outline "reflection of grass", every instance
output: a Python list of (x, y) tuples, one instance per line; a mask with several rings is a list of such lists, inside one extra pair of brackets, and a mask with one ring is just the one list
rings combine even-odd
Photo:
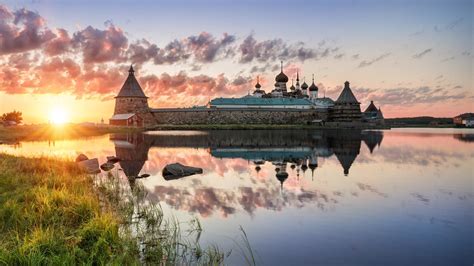
[(125, 132), (138, 131), (141, 129), (135, 128), (127, 128), (103, 126), (93, 126), (68, 124), (70, 125), (29, 125), (10, 127), (6, 127), (0, 126), (0, 141), (11, 141), (30, 140), (34, 141), (39, 140), (49, 140), (68, 139), (100, 135), (108, 133), (118, 133)]
[(215, 247), (202, 250), (198, 244), (201, 228), (198, 222), (192, 222), (188, 233), (197, 236), (193, 238), (181, 232), (178, 222), (164, 220), (160, 207), (142, 203), (146, 193), (138, 183), (130, 194), (119, 183), (117, 178), (111, 175), (98, 182), (81, 172), (74, 163), (42, 158), (30, 159), (0, 154), (0, 234), (2, 238), (0, 242), (0, 264), (12, 265), (87, 264), (177, 264), (221, 264), (225, 256)]

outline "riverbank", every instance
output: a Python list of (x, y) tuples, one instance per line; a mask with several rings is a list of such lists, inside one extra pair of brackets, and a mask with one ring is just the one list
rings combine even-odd
[(139, 128), (104, 126), (68, 124), (66, 125), (26, 125), (7, 127), (0, 126), (0, 142), (9, 142), (7, 143), (22, 141), (50, 140), (69, 139), (92, 136), (96, 136), (111, 133), (141, 132), (140, 131), (144, 130)]
[[(136, 212), (138, 204), (143, 201), (146, 194), (139, 184), (132, 191), (128, 191), (121, 186), (118, 177), (108, 174), (101, 179), (83, 173), (74, 162), (40, 158), (26, 158), (0, 154), (0, 234), (3, 238), (0, 242), (0, 264), (15, 265), (87, 264), (96, 265), (179, 264), (193, 263), (202, 264), (221, 264), (224, 257), (217, 248), (201, 249), (198, 242), (190, 242), (183, 238), (178, 223), (169, 222), (163, 218), (161, 210), (155, 206), (139, 205), (140, 213)], [(201, 233), (198, 221), (192, 221), (192, 232)]]
[(147, 130), (270, 130), (293, 129), (346, 129), (350, 128), (371, 129), (388, 129), (390, 128), (385, 126), (369, 127), (344, 127), (328, 126), (316, 125), (294, 124), (207, 124), (185, 125), (175, 125), (166, 124), (162, 125), (159, 125), (147, 128)]
[(4, 262), (8, 265), (18, 265), (55, 264), (59, 263), (70, 264), (95, 262), (101, 264), (109, 261), (131, 263), (137, 252), (130, 243), (120, 238), (118, 229), (121, 220), (111, 211), (103, 211), (100, 205), (99, 198), (93, 188), (93, 181), (91, 177), (82, 173), (73, 162), (65, 162), (42, 158), (33, 159), (16, 157), (0, 154), (0, 233), (2, 237), (0, 244), (0, 262)]

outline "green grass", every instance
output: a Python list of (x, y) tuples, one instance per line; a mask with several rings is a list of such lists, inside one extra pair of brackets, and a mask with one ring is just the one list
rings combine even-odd
[(2, 238), (0, 242), (0, 265), (70, 265), (74, 264), (97, 265), (109, 264), (116, 265), (198, 264), (205, 265), (217, 265), (223, 263), (225, 256), (216, 246), (204, 249), (199, 246), (199, 239), (202, 230), (198, 220), (189, 222), (189, 229), (182, 231), (179, 221), (164, 219), (160, 206), (145, 203), (146, 192), (140, 183), (135, 185), (133, 191), (122, 185), (117, 176), (109, 175), (101, 179), (96, 179), (81, 172), (73, 162), (61, 161), (45, 158), (24, 158), (0, 154), (0, 234)]
[(92, 264), (111, 262), (117, 262), (134, 263), (134, 258), (137, 251), (131, 244), (119, 236), (120, 219), (111, 211), (102, 211), (98, 196), (94, 190), (92, 177), (84, 174), (71, 162), (56, 161), (44, 158), (31, 159), (14, 157), (0, 154), (0, 233), (2, 237), (0, 244), (0, 262), (9, 265), (65, 264), (75, 264), (79, 263)]

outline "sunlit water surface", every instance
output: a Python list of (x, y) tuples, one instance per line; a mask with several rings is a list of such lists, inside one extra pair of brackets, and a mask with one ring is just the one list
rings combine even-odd
[[(106, 156), (115, 155), (124, 160), (113, 171), (131, 176), (146, 173), (152, 176), (141, 180), (148, 192), (148, 200), (161, 204), (167, 216), (175, 215), (182, 222), (198, 216), (204, 230), (201, 240), (202, 245), (218, 244), (223, 250), (233, 250), (226, 263), (243, 264), (242, 256), (236, 242), (240, 243), (239, 225), (245, 230), (259, 262), (270, 265), (345, 264), (380, 265), (471, 265), (474, 261), (473, 199), (474, 131), (463, 129), (394, 129), (386, 131), (163, 131), (144, 134), (103, 136), (74, 140), (30, 142), (22, 142), (16, 145), (0, 145), (0, 152), (26, 156), (48, 156), (73, 159), (80, 153), (99, 158), (101, 163), (106, 161)], [(161, 174), (164, 165), (174, 162), (203, 168), (203, 174), (166, 181)], [(277, 170), (288, 173), (288, 178), (276, 178)]]

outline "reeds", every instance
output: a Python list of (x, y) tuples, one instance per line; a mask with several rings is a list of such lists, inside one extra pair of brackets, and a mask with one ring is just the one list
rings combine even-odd
[(132, 190), (126, 187), (118, 175), (109, 174), (102, 178), (92, 177), (81, 172), (74, 163), (45, 158), (24, 158), (0, 154), (0, 265), (69, 265), (76, 264), (101, 265), (105, 264), (122, 265), (197, 265), (219, 265), (224, 263), (224, 254), (216, 245), (204, 249), (198, 244), (202, 229), (198, 220), (193, 220), (188, 223), (189, 229), (182, 231), (180, 223), (174, 219), (164, 219), (160, 206), (145, 202), (146, 193), (141, 184), (137, 182)]

